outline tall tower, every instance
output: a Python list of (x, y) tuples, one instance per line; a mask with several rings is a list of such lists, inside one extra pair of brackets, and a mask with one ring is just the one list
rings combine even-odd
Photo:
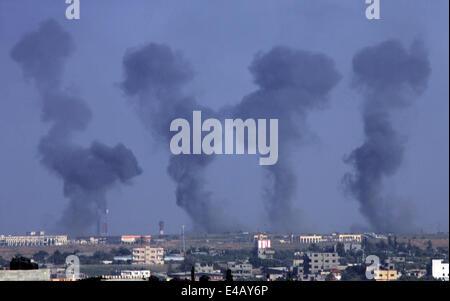
[(108, 226), (107, 221), (108, 209), (99, 209), (98, 213), (97, 234), (99, 236), (107, 236), (108, 234)]
[(159, 233), (160, 235), (164, 235), (164, 221), (160, 221), (159, 224)]

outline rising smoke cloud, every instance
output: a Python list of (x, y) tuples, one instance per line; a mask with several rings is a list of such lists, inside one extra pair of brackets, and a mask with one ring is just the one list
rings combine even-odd
[(118, 182), (126, 183), (142, 172), (133, 153), (121, 143), (112, 148), (97, 141), (93, 142), (88, 149), (72, 144), (72, 137), (75, 132), (85, 130), (92, 117), (91, 112), (84, 101), (69, 94), (61, 87), (61, 78), (65, 62), (75, 48), (71, 35), (63, 30), (55, 20), (49, 20), (40, 24), (39, 29), (24, 35), (11, 51), (11, 56), (21, 67), (26, 78), (32, 80), (37, 88), (39, 93), (42, 111), (42, 120), (51, 125), (49, 131), (41, 140), (39, 144), (39, 151), (43, 165), (64, 181), (64, 195), (70, 200), (59, 223), (64, 231), (72, 235), (79, 235), (89, 233), (100, 217), (100, 212), (105, 212), (107, 208), (106, 199), (106, 191)]
[[(191, 80), (193, 74), (190, 66), (180, 54), (172, 51), (168, 46), (153, 43), (141, 48), (128, 51), (123, 60), (125, 79), (121, 85), (122, 89), (127, 96), (138, 96), (138, 111), (142, 120), (158, 141), (168, 146), (172, 135), (169, 129), (171, 121), (177, 118), (191, 119), (193, 110), (202, 110), (202, 118), (210, 118), (216, 115), (213, 111), (196, 103), (195, 99), (185, 96), (182, 90), (185, 84)], [(183, 209), (192, 220), (195, 231), (218, 232), (230, 229), (231, 225), (226, 220), (220, 210), (214, 204), (211, 199), (212, 195), (205, 187), (205, 169), (213, 160), (213, 156), (201, 155), (171, 155), (167, 169), (168, 174), (176, 182), (176, 204)]]
[[(265, 54), (261, 53), (256, 56), (250, 67), (255, 83), (259, 86), (258, 90), (245, 97), (238, 105), (225, 108), (217, 113), (196, 103), (194, 99), (184, 96), (182, 88), (192, 77), (192, 72), (188, 64), (179, 53), (175, 53), (167, 46), (152, 43), (141, 48), (127, 51), (123, 61), (125, 79), (122, 84), (123, 91), (129, 96), (138, 96), (139, 102), (138, 110), (145, 123), (160, 141), (168, 145), (171, 137), (169, 126), (172, 120), (178, 118), (190, 119), (194, 110), (201, 110), (205, 119), (216, 116), (240, 118), (279, 118), (280, 134), (280, 157), (278, 163), (267, 168), (271, 182), (265, 190), (266, 207), (272, 230), (297, 230), (299, 217), (293, 213), (292, 203), (295, 197), (295, 188), (296, 184), (295, 167), (289, 162), (289, 155), (296, 143), (301, 143), (304, 132), (305, 118), (309, 111), (323, 107), (327, 102), (327, 94), (338, 82), (340, 77), (334, 66), (333, 61), (324, 55), (278, 47)], [(178, 205), (185, 210), (192, 220), (195, 228), (210, 232), (223, 231), (226, 224), (222, 215), (212, 205), (211, 193), (204, 189), (205, 168), (212, 162), (213, 157), (204, 155), (172, 155), (169, 160), (168, 173), (177, 185), (176, 197)]]
[(256, 91), (244, 97), (242, 101), (232, 109), (232, 114), (238, 118), (279, 118), (279, 159), (276, 165), (264, 167), (268, 175), (268, 182), (264, 190), (264, 198), (269, 222), (273, 231), (301, 231), (300, 213), (293, 208), (293, 201), (297, 198), (296, 191), (297, 181), (296, 170), (301, 167), (294, 166), (290, 160), (291, 154), (305, 143), (305, 135), (308, 130), (306, 118), (311, 111), (325, 107), (329, 99), (328, 94), (340, 80), (340, 76), (335, 68), (333, 60), (323, 54), (300, 50), (295, 50), (285, 47), (276, 47), (266, 53), (258, 53), (251, 64), (249, 69), (258, 87)]
[(395, 40), (390, 40), (371, 47), (367, 47), (358, 52), (353, 59), (353, 69), (355, 77), (354, 86), (364, 95), (363, 110), (363, 118), (365, 139), (364, 143), (350, 154), (345, 161), (353, 167), (354, 171), (345, 175), (343, 181), (347, 190), (357, 199), (360, 205), (360, 211), (367, 220), (374, 231), (387, 232), (405, 232), (412, 229), (411, 208), (397, 200), (382, 195), (383, 180), (396, 173), (402, 162), (405, 146), (405, 138), (396, 131), (392, 123), (394, 111), (406, 108), (411, 105), (413, 100), (425, 90), (431, 70), (427, 54), (422, 43), (418, 42), (413, 43), (408, 51), (400, 42)]

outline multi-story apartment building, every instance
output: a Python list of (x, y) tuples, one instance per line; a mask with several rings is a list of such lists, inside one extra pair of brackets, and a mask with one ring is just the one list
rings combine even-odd
[(199, 263), (195, 263), (195, 271), (196, 273), (205, 274), (209, 274), (220, 273), (220, 270), (215, 270), (213, 265)]
[(338, 254), (334, 252), (330, 253), (308, 252), (303, 253), (308, 257), (309, 261), (309, 265), (310, 273), (316, 274), (321, 272), (323, 271), (327, 271), (332, 269), (336, 269), (339, 265), (339, 258)]
[(236, 262), (232, 261), (234, 262), (228, 262), (227, 264), (227, 268), (230, 269), (234, 277), (235, 278), (239, 279), (240, 278), (247, 278), (252, 276), (252, 268), (253, 268), (251, 264), (247, 262), (241, 263)]
[(137, 248), (133, 248), (132, 255), (132, 263), (135, 264), (164, 264), (164, 250), (163, 248), (159, 248), (147, 246), (143, 247)]

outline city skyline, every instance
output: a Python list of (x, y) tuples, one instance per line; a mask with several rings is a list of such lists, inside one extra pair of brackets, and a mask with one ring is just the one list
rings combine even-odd
[[(68, 22), (64, 15), (64, 5), (45, 0), (37, 7), (25, 0), (18, 2), (0, 1), (0, 134), (2, 145), (0, 160), (0, 234), (18, 234), (35, 229), (53, 233), (63, 233), (61, 219), (74, 218), (68, 224), (82, 228), (84, 221), (66, 213), (73, 199), (67, 188), (73, 178), (45, 160), (39, 141), (49, 133), (48, 117), (41, 104), (49, 91), (42, 92), (38, 73), (26, 76), (28, 59), (19, 46), (32, 32), (45, 41), (47, 31), (39, 25), (52, 20), (47, 30), (70, 36), (66, 52), (57, 38), (48, 47), (54, 56), (61, 55), (61, 74), (56, 73), (60, 91), (83, 102), (91, 116), (83, 131), (74, 130), (70, 143), (90, 152), (97, 162), (124, 156), (114, 164), (112, 176), (100, 181), (97, 207), (93, 211), (107, 219), (107, 234), (157, 232), (158, 221), (165, 220), (166, 233), (178, 234), (181, 225), (187, 225), (189, 232), (257, 231), (308, 233), (384, 232), (429, 233), (444, 231), (449, 228), (448, 141), (448, 2), (402, 1), (384, 3), (382, 20), (367, 20), (364, 16), (364, 3), (325, 1), (321, 6), (304, 1), (289, 1), (275, 4), (269, 1), (230, 2), (200, 1), (188, 4), (159, 1), (109, 4), (83, 3), (82, 19)], [(198, 108), (207, 108), (205, 117), (231, 116), (255, 118), (272, 113), (280, 118), (280, 161), (271, 169), (258, 166), (256, 156), (216, 156), (211, 162), (173, 161), (167, 140), (172, 112), (169, 107), (161, 111), (168, 115), (148, 114), (146, 99), (153, 97), (146, 85), (177, 90), (176, 96), (170, 95), (156, 103), (162, 106), (175, 97), (192, 99)], [(380, 140), (394, 142), (388, 150), (369, 149), (394, 162), (373, 174), (364, 172), (364, 164), (358, 164), (358, 149), (374, 139), (367, 130), (374, 124), (368, 116), (370, 96), (361, 92), (363, 85), (378, 92), (378, 99), (391, 97), (402, 100), (392, 106), (378, 102), (377, 111), (383, 106), (390, 115), (390, 124), (398, 139)], [(380, 80), (363, 68), (371, 61), (386, 62), (369, 51), (382, 53), (383, 49), (400, 52), (410, 63), (402, 69), (395, 66)], [(292, 91), (315, 94), (302, 104), (275, 110), (269, 106), (271, 98), (292, 100), (274, 88), (292, 80), (307, 84), (293, 83)], [(145, 84), (135, 80), (141, 76), (131, 63), (142, 59), (159, 61), (167, 74), (159, 72), (164, 80), (149, 75)], [(202, 189), (198, 194), (170, 168), (184, 164), (194, 170), (200, 169)], [(405, 74), (417, 75), (403, 79), (416, 93), (388, 96), (382, 83), (390, 85)], [(364, 175), (381, 187), (373, 197), (364, 192)], [(102, 162), (98, 175), (85, 173), (87, 182), (93, 182), (111, 170)], [(269, 197), (264, 194), (271, 176), (281, 189), (273, 189)], [(406, 215), (403, 228), (388, 223)], [(360, 177), (347, 177), (346, 188), (342, 177), (359, 171)], [(93, 225), (81, 234), (92, 235), (98, 225)], [(394, 200), (376, 207), (379, 198)], [(51, 73), (56, 60), (42, 70)], [(275, 72), (281, 77), (275, 80), (265, 75)], [(258, 99), (268, 99), (266, 107), (257, 104)], [(184, 187), (187, 198), (178, 196)], [(62, 120), (55, 113), (49, 120)], [(90, 197), (91, 185), (84, 187)], [(285, 63), (284, 70), (273, 67)], [(151, 65), (147, 71), (157, 73)]]

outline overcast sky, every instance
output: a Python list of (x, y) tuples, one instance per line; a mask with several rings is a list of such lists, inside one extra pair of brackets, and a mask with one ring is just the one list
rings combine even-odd
[[(48, 131), (48, 125), (41, 121), (38, 94), (34, 86), (26, 81), (18, 64), (11, 59), (10, 51), (25, 33), (37, 30), (40, 22), (53, 17), (73, 38), (76, 46), (64, 69), (63, 86), (86, 101), (93, 112), (93, 119), (86, 131), (76, 136), (76, 143), (87, 145), (96, 138), (111, 146), (121, 141), (134, 152), (144, 172), (129, 185), (119, 185), (108, 192), (109, 210), (109, 227), (112, 234), (157, 233), (159, 221), (164, 219), (168, 233), (179, 233), (182, 224), (191, 225), (189, 218), (176, 204), (174, 184), (166, 172), (167, 161), (170, 153), (169, 146), (159, 144), (146, 129), (118, 85), (123, 79), (122, 59), (127, 49), (139, 47), (151, 42), (163, 43), (180, 52), (191, 64), (196, 76), (186, 89), (199, 103), (217, 109), (238, 103), (256, 88), (248, 68), (256, 53), (280, 45), (322, 53), (333, 59), (342, 79), (331, 92), (329, 103), (324, 109), (311, 112), (307, 117), (309, 135), (306, 143), (292, 155), (297, 177), (297, 193), (294, 202), (295, 208), (301, 210), (302, 228), (297, 232), (343, 232), (368, 224), (360, 213), (357, 201), (344, 194), (340, 183), (343, 175), (352, 169), (342, 159), (363, 142), (363, 126), (361, 113), (362, 95), (352, 88), (352, 58), (360, 49), (391, 39), (399, 39), (407, 48), (415, 39), (422, 39), (429, 54), (432, 69), (427, 89), (410, 107), (395, 114), (394, 127), (407, 138), (404, 160), (398, 172), (384, 183), (383, 192), (406, 200), (414, 213), (414, 222), (418, 229), (428, 232), (449, 229), (449, 63), (448, 0), (411, 0), (381, 1), (381, 20), (366, 20), (364, 0), (285, 0), (281, 1), (265, 0), (195, 0), (191, 1), (153, 0), (113, 0), (81, 1), (81, 20), (66, 21), (64, 1), (44, 0), (0, 0), (0, 234), (22, 233), (33, 230), (52, 229), (68, 202), (63, 195), (62, 181), (49, 172), (40, 162), (37, 148), (40, 138)], [(254, 157), (222, 156), (207, 168), (208, 187), (225, 212), (236, 219), (242, 231), (270, 230), (265, 220), (261, 193), (265, 175)]]

